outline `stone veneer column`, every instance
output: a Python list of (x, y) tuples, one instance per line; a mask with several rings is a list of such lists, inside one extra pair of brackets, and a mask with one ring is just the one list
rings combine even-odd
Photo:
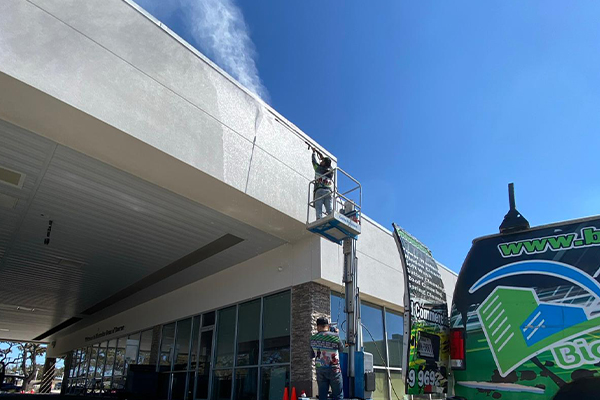
[(150, 355), (150, 365), (156, 365), (159, 357), (160, 350), (160, 346), (161, 324), (153, 327), (152, 335), (152, 339)]
[(310, 348), (309, 341), (312, 334), (316, 333), (316, 320), (320, 317), (326, 317), (330, 319), (330, 297), (331, 289), (323, 285), (313, 282), (292, 287), (292, 315), (291, 350), (292, 348), (291, 361), (291, 385), (296, 388), (298, 397), (303, 390), (308, 397), (315, 397), (317, 393), (314, 364), (310, 356)]

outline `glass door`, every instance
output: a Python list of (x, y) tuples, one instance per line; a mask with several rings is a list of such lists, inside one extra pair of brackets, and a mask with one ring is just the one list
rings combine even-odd
[(209, 398), (212, 366), (212, 357), (214, 336), (215, 314), (216, 313), (212, 312), (203, 315), (202, 322), (202, 326), (199, 337), (199, 346), (197, 356), (197, 364), (195, 388), (195, 394), (194, 398), (200, 400), (206, 400)]

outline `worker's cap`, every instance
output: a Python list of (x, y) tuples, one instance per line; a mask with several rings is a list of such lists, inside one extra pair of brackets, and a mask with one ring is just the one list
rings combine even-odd
[(320, 326), (329, 325), (329, 322), (327, 318), (321, 317), (317, 319), (317, 325)]

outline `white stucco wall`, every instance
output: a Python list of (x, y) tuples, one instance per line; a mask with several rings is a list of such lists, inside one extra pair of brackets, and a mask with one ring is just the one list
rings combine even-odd
[[(305, 220), (308, 183), (314, 176), (306, 141), (318, 145), (270, 107), (250, 93), (189, 45), (135, 7), (122, 0), (67, 1), (63, 0), (0, 1), (0, 73), (24, 83), (152, 147), (224, 184), (233, 191), (241, 192), (297, 222), (297, 230)], [(49, 125), (23, 126), (35, 118), (35, 111), (22, 118), (4, 109), (0, 114), (3, 118), (68, 146), (121, 168), (128, 168), (127, 161), (86, 146), (88, 130), (78, 127), (74, 133), (67, 128), (74, 118), (63, 118), (56, 134)], [(282, 229), (278, 213), (258, 221), (255, 208), (240, 208), (240, 196), (230, 195), (210, 204), (220, 211), (275, 234)], [(151, 181), (156, 179), (137, 165), (131, 172)], [(122, 144), (115, 143), (104, 152), (118, 151)], [(209, 195), (198, 194), (201, 201), (209, 201)], [(173, 171), (171, 179), (177, 179), (178, 171)], [(211, 181), (197, 179), (205, 185)]]
[(451, 308), (454, 290), (457, 282), (458, 275), (454, 272), (444, 265), (438, 262), (438, 266), (443, 280), (448, 304), (449, 312), (451, 311)]
[[(357, 243), (357, 251), (359, 275), (359, 285), (361, 293), (365, 299), (397, 309), (402, 307), (404, 300), (404, 278), (400, 256), (392, 232), (368, 217), (363, 216), (362, 232)], [(321, 272), (320, 281), (325, 284), (337, 290), (341, 289), (343, 269), (343, 255), (341, 247), (324, 240), (321, 240)], [(456, 283), (457, 275), (446, 267), (438, 263), (444, 284), (448, 303), (452, 302), (452, 295)]]
[[(308, 185), (314, 174), (305, 140), (319, 146), (288, 122), (281, 123), (282, 117), (270, 107), (249, 93), (200, 54), (165, 28), (123, 0), (0, 0), (0, 90), (11, 95), (0, 96), (0, 117), (205, 205), (289, 241), (286, 245), (118, 314), (109, 316), (79, 331), (55, 337), (57, 344), (49, 353), (59, 354), (84, 345), (84, 336), (125, 324), (125, 334), (310, 281), (318, 281), (336, 289), (341, 287), (343, 258), (340, 247), (306, 233), (304, 226)], [(391, 232), (365, 217), (358, 246), (360, 287), (365, 299), (399, 309), (403, 303), (404, 284), (399, 256)], [(446, 270), (449, 283), (456, 279)]]

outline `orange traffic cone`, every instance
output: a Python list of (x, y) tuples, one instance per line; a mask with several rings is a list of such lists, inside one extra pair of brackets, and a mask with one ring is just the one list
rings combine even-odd
[(288, 387), (285, 387), (284, 391), (283, 400), (289, 400)]
[(295, 387), (292, 387), (291, 398), (291, 400), (298, 400), (296, 393), (296, 391)]

